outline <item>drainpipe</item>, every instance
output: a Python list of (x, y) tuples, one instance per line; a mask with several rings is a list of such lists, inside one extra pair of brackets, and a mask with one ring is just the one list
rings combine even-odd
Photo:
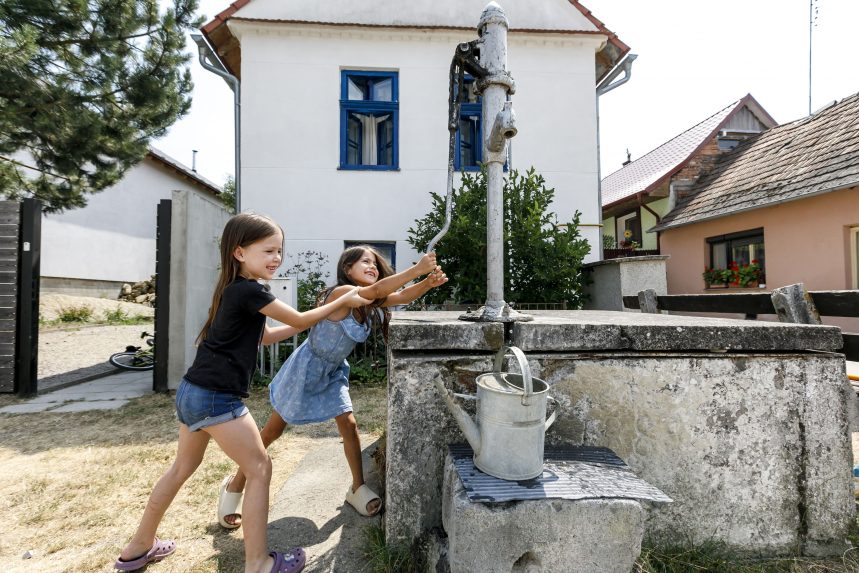
[[(631, 72), (632, 64), (638, 56), (631, 53), (619, 64), (612, 71), (596, 88), (596, 114), (597, 136), (597, 158), (598, 180), (598, 200), (600, 223), (602, 220), (602, 201), (601, 178), (600, 134), (599, 121), (599, 97), (604, 94), (627, 82), (631, 77)], [(602, 241), (603, 231), (600, 225), (599, 260), (604, 260), (604, 254)], [(617, 81), (614, 81), (621, 72), (624, 72), (624, 77)]]
[(235, 152), (235, 209), (237, 213), (241, 212), (241, 189), (240, 136), (240, 82), (236, 77), (228, 72), (221, 61), (205, 40), (201, 34), (191, 34), (191, 38), (198, 45), (199, 62), (203, 68), (223, 78), (234, 94), (234, 136), (235, 142), (234, 146)]

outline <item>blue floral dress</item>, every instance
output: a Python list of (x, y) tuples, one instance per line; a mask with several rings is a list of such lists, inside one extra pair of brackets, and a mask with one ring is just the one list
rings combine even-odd
[(289, 357), (270, 384), (270, 399), (274, 408), (286, 423), (298, 425), (324, 421), (353, 410), (348, 390), (349, 384), (349, 365), (346, 359), (357, 343), (364, 342), (370, 334), (369, 325), (359, 323), (351, 312), (341, 321), (323, 320), (312, 327), (307, 338)]

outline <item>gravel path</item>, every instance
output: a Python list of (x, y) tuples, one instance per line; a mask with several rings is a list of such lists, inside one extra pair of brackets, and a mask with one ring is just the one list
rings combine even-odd
[(123, 351), (127, 345), (141, 346), (144, 342), (139, 336), (145, 331), (150, 333), (154, 332), (154, 324), (145, 324), (113, 326), (87, 326), (69, 330), (40, 330), (38, 349), (38, 378), (43, 378), (107, 362), (110, 355), (116, 352)]

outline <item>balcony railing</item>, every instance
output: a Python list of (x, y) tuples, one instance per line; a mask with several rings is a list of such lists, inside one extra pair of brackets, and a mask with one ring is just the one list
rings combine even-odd
[(604, 260), (628, 257), (658, 255), (660, 254), (659, 250), (639, 249), (634, 249), (618, 248), (610, 249), (606, 248), (603, 252)]

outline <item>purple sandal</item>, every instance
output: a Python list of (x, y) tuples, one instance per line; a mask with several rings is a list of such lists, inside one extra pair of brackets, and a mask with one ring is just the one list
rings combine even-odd
[(115, 569), (122, 571), (135, 571), (141, 569), (150, 563), (159, 561), (171, 555), (176, 550), (176, 544), (174, 540), (161, 541), (156, 536), (154, 544), (150, 550), (146, 553), (137, 558), (126, 561), (118, 558), (115, 564)]
[(303, 548), (297, 546), (286, 553), (277, 552), (273, 551), (269, 553), (274, 559), (274, 563), (270, 573), (298, 573), (304, 569), (306, 558), (306, 554)]

